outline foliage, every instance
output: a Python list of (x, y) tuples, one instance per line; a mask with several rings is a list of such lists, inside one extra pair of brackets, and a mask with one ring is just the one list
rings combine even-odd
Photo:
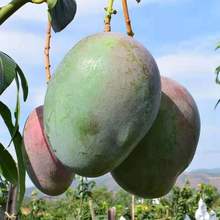
[[(219, 66), (217, 67), (216, 67), (215, 71), (216, 75), (216, 79), (215, 80), (217, 84), (220, 84), (219, 73), (220, 75), (220, 66)], [(220, 41), (217, 45), (216, 50), (220, 49)], [(215, 107), (215, 108), (219, 105), (220, 101), (220, 99), (219, 99), (216, 104)]]
[[(10, 109), (5, 104), (0, 101), (0, 115), (5, 123), (10, 133), (11, 139), (8, 146), (3, 146), (0, 141), (0, 174), (9, 182), (14, 185), (18, 188), (17, 205), (17, 212), (18, 212), (24, 196), (25, 190), (25, 172), (24, 159), (22, 153), (22, 136), (19, 131), (20, 102), (19, 98), (20, 88), (21, 87), (23, 91), (23, 98), (26, 102), (28, 95), (28, 84), (24, 74), (18, 64), (8, 55), (1, 51), (0, 52), (0, 96), (8, 88), (13, 81), (15, 81), (17, 89), (16, 95), (17, 99), (15, 108), (14, 113), (14, 118), (15, 122), (13, 122), (12, 114)], [(76, 13), (76, 4), (75, 0), (48, 0), (46, 2), (48, 5), (48, 12), (50, 21), (55, 32), (62, 31), (73, 19)], [(44, 0), (14, 0), (6, 5), (0, 8), (0, 25), (4, 23), (10, 16), (24, 5), (29, 2), (37, 4), (40, 4), (45, 2)], [(11, 144), (13, 142), (15, 149), (17, 160), (17, 166), (15, 161), (7, 149)]]
[(8, 181), (4, 180), (0, 175), (0, 209), (3, 209), (3, 211), (6, 205), (7, 199), (8, 189), (8, 185), (9, 185)]
[[(26, 101), (28, 96), (28, 85), (24, 74), (21, 69), (18, 65), (11, 57), (4, 53), (0, 51), (0, 94), (2, 94), (10, 85), (13, 80), (16, 82), (17, 92), (16, 96), (17, 98), (16, 104), (14, 112), (14, 123), (13, 120), (11, 110), (4, 103), (0, 101), (0, 114), (10, 134), (11, 138), (10, 142), (7, 146), (3, 146), (0, 142), (0, 154), (1, 152), (0, 161), (0, 174), (9, 182), (14, 185), (18, 187), (17, 206), (17, 211), (18, 211), (24, 196), (25, 190), (25, 173), (24, 160), (22, 154), (22, 137), (19, 131), (20, 102), (20, 86), (22, 87), (23, 93), (23, 100)], [(9, 152), (7, 148), (9, 147), (12, 142), (13, 142), (17, 158), (17, 166), (15, 161)]]
[[(160, 204), (154, 204), (153, 200), (136, 198), (135, 203), (135, 219), (140, 220), (180, 220), (184, 219), (185, 214), (188, 214), (192, 220), (195, 220), (194, 216), (195, 212), (198, 207), (198, 202), (201, 196), (205, 201), (209, 210), (214, 209), (220, 218), (220, 195), (215, 187), (204, 184), (200, 184), (197, 189), (192, 188), (188, 182), (181, 188), (176, 186), (172, 189), (171, 193), (160, 199)], [(38, 196), (34, 197), (32, 196), (31, 200), (22, 209), (29, 209), (29, 214), (25, 216), (24, 220), (30, 220), (37, 219), (44, 220), (51, 219), (55, 220), (80, 219), (84, 220), (91, 219), (91, 213), (89, 209), (88, 200), (83, 200), (83, 202), (80, 206), (80, 199), (78, 196), (77, 186), (75, 190), (71, 188), (61, 198), (53, 200), (43, 199)], [(108, 191), (107, 188), (99, 187), (95, 187), (92, 192), (92, 196), (96, 218), (99, 220), (107, 220), (107, 212), (110, 207), (116, 207), (117, 219), (123, 215), (127, 220), (131, 219), (131, 195), (124, 191), (112, 192)], [(81, 212), (81, 216), (79, 218), (79, 212), (80, 208), (83, 208), (83, 212)], [(79, 187), (80, 182), (78, 184)]]

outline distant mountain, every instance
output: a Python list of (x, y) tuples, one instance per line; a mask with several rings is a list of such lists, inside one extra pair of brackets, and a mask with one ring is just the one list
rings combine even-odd
[[(194, 170), (190, 172), (186, 172), (179, 176), (176, 185), (181, 186), (182, 186), (186, 183), (187, 179), (190, 183), (192, 187), (197, 188), (200, 183), (210, 184), (214, 186), (220, 191), (220, 168), (215, 168), (217, 169), (202, 169)], [(116, 191), (120, 189), (120, 186), (116, 183), (115, 182), (109, 174), (105, 175), (105, 176), (95, 179), (98, 186), (103, 186), (107, 187), (110, 191)]]
[[(200, 183), (210, 184), (214, 186), (220, 191), (220, 168), (215, 168), (217, 169), (202, 169), (194, 170), (190, 172), (186, 172), (184, 173), (178, 178), (177, 183), (178, 186), (183, 186), (187, 180), (190, 182), (191, 186), (197, 188)], [(116, 191), (120, 190), (120, 186), (114, 181), (110, 174), (108, 174), (98, 178), (94, 178), (90, 179), (95, 181), (97, 186), (100, 187), (104, 187), (108, 188), (109, 191)], [(32, 191), (36, 188), (32, 187), (26, 190), (26, 196), (30, 196)], [(74, 188), (76, 184), (74, 181), (72, 185)]]
[(198, 184), (203, 183), (210, 184), (214, 186), (220, 191), (220, 169), (218, 168), (216, 169), (202, 169), (196, 170), (189, 172), (184, 173), (178, 178), (177, 185), (179, 185), (181, 186), (188, 180), (192, 186), (193, 187), (198, 187)]

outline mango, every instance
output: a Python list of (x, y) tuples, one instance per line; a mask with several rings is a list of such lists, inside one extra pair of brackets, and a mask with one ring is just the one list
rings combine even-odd
[(176, 82), (168, 78), (162, 77), (162, 93), (160, 109), (157, 117), (151, 129), (145, 136), (125, 161), (112, 171), (112, 175), (115, 180), (122, 188), (131, 193), (144, 198), (158, 198), (168, 193), (175, 183), (178, 176), (185, 170), (192, 160), (196, 150), (200, 132), (200, 119), (198, 110), (195, 102), (187, 90), (182, 86)]
[(25, 124), (23, 135), (23, 155), (24, 155), (27, 172), (32, 181), (39, 190), (48, 195), (52, 196), (56, 196), (61, 194), (65, 192), (72, 182), (74, 177), (74, 173), (70, 169), (66, 167), (56, 158), (51, 150), (46, 138), (44, 134), (43, 119), (43, 106), (39, 106), (30, 114)]
[(158, 112), (161, 93), (161, 88), (159, 71), (155, 61), (149, 52), (142, 45), (132, 38), (122, 34), (114, 33), (99, 33), (83, 39), (72, 48), (64, 58), (55, 73), (51, 81), (49, 82), (44, 104), (45, 108), (44, 115), (45, 132), (54, 153), (61, 162), (74, 170), (74, 172), (82, 176), (91, 177), (95, 177), (100, 176), (110, 171), (117, 166), (125, 159), (147, 132), (150, 128)]

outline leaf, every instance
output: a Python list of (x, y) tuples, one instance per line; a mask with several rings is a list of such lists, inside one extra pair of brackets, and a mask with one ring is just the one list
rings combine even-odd
[(216, 83), (219, 84), (220, 84), (219, 74), (220, 72), (220, 66), (218, 66), (215, 71), (216, 73)]
[(18, 76), (15, 77), (16, 81), (17, 91), (16, 106), (14, 114), (15, 118), (15, 130), (17, 131), (19, 127), (20, 110), (20, 108), (19, 90), (20, 88), (19, 83)]
[(216, 109), (220, 102), (220, 99), (219, 99), (216, 104), (214, 109)]
[(17, 65), (17, 69), (16, 67), (17, 73), (20, 79), (23, 92), (23, 100), (26, 101), (28, 96), (28, 90), (29, 92), (28, 88), (28, 84), (24, 74), (20, 67)]
[(55, 32), (59, 32), (63, 30), (74, 18), (76, 13), (77, 7), (75, 0), (49, 0), (48, 6), (49, 18), (50, 18), (52, 27)]
[(15, 77), (16, 75), (16, 69), (17, 65), (14, 61), (13, 59), (12, 59), (6, 54), (0, 51), (0, 96), (11, 83)]
[(53, 9), (57, 3), (57, 0), (47, 0), (48, 8), (49, 9)]
[(24, 162), (24, 160), (22, 152), (23, 145), (23, 141), (22, 137), (18, 131), (15, 137), (13, 142), (15, 147), (16, 154), (18, 163), (19, 177), (19, 191), (17, 203), (18, 205), (18, 209), (19, 209), (22, 203), (24, 197), (25, 191), (25, 180), (26, 170)]
[(8, 143), (8, 147), (10, 146), (14, 138), (14, 137), (19, 129), (19, 125), (20, 111), (20, 102), (19, 91), (20, 87), (19, 82), (17, 74), (15, 78), (17, 90), (16, 101), (16, 105), (14, 113), (15, 119), (15, 123), (13, 135), (11, 135), (11, 140), (9, 144)]
[(6, 54), (0, 51), (0, 95), (4, 92), (7, 87), (8, 87), (16, 76), (18, 74), (20, 78), (23, 91), (23, 97), (24, 101), (26, 101), (28, 94), (28, 86), (27, 81), (23, 72), (16, 62), (9, 56)]
[(13, 184), (15, 184), (16, 185), (18, 181), (18, 176), (16, 164), (14, 160), (10, 154), (4, 147), (0, 142), (0, 162), (1, 172), (5, 179)]
[(215, 50), (218, 50), (220, 47), (220, 42), (219, 42), (216, 47)]
[[(23, 141), (22, 137), (19, 131), (17, 130), (15, 137), (14, 135), (13, 141), (16, 153), (18, 165), (18, 189), (17, 208), (19, 209), (22, 203), (24, 197), (25, 189), (25, 173), (26, 169), (25, 168), (24, 161), (22, 153)], [(12, 138), (14, 134), (15, 127), (12, 122), (12, 120), (11, 113), (9, 109), (5, 104), (0, 101), (0, 113), (11, 135)]]

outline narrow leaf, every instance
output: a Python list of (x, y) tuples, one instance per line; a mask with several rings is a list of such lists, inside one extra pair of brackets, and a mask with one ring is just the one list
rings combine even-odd
[[(19, 209), (22, 203), (24, 197), (25, 189), (25, 174), (26, 170), (25, 167), (22, 153), (23, 141), (22, 137), (19, 131), (17, 131), (15, 137), (14, 135), (13, 141), (16, 153), (18, 165), (18, 181), (19, 179), (18, 186), (18, 197), (17, 208)], [(11, 113), (9, 109), (5, 104), (0, 101), (0, 113), (11, 135), (12, 138), (14, 134), (15, 127), (12, 122), (12, 120)]]
[(216, 69), (216, 83), (219, 84), (220, 84), (219, 74), (220, 72), (220, 67), (219, 65)]
[(216, 47), (215, 50), (218, 50), (220, 47), (220, 42), (219, 42)]
[(13, 184), (15, 184), (16, 185), (18, 181), (18, 176), (16, 164), (14, 160), (10, 154), (4, 147), (0, 142), (0, 162), (1, 172), (5, 179)]
[(220, 102), (220, 99), (219, 99), (216, 104), (214, 109), (216, 109)]
[(23, 92), (23, 100), (26, 101), (28, 96), (28, 84), (24, 74), (20, 67), (19, 68), (18, 64), (16, 69), (20, 79)]
[(14, 114), (15, 118), (15, 130), (18, 130), (19, 126), (20, 110), (20, 104), (19, 89), (20, 89), (18, 77), (17, 75), (15, 78), (16, 81), (17, 91), (16, 105)]
[(15, 71), (17, 64), (15, 63), (13, 59), (12, 59), (6, 54), (0, 51), (0, 96), (11, 83), (15, 77), (16, 75), (16, 71)]
[(16, 75), (15, 79), (16, 83), (17, 90), (16, 99), (16, 105), (14, 113), (15, 119), (15, 123), (13, 135), (11, 135), (11, 140), (9, 144), (8, 143), (8, 147), (10, 146), (13, 141), (14, 138), (16, 134), (19, 129), (19, 125), (20, 111), (20, 103), (19, 90), (20, 88), (18, 76)]
[(5, 104), (0, 101), (0, 112), (1, 116), (5, 123), (10, 133), (12, 133), (10, 132), (14, 133), (14, 124), (13, 126), (12, 120), (11, 113), (9, 109)]
[(22, 203), (24, 197), (25, 191), (25, 180), (26, 170), (24, 162), (24, 160), (22, 152), (23, 144), (23, 140), (21, 135), (18, 131), (15, 137), (13, 142), (15, 147), (16, 154), (18, 163), (19, 177), (19, 186), (18, 203), (17, 201), (18, 207), (18, 211)]
[(74, 18), (76, 13), (77, 7), (75, 0), (50, 0), (49, 4), (48, 5), (49, 19), (50, 17), (52, 27), (55, 32), (59, 32), (63, 30)]

